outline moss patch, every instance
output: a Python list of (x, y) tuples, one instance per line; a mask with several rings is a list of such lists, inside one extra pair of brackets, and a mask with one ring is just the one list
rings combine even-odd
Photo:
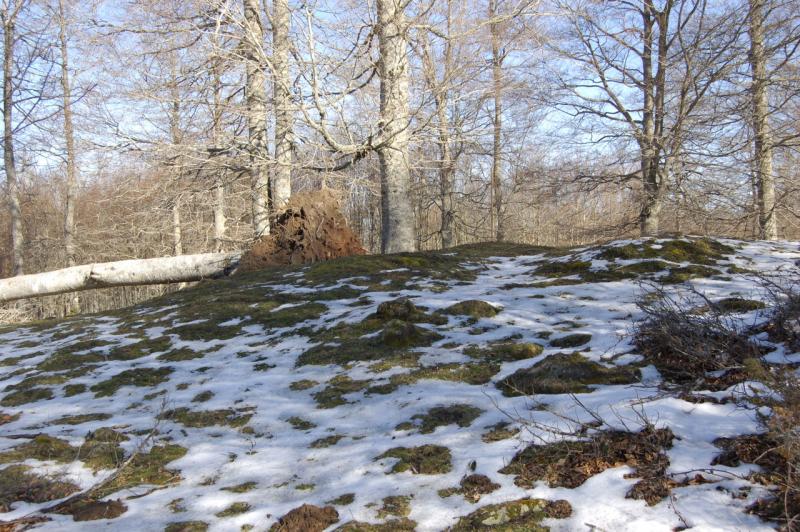
[(0, 470), (0, 513), (10, 511), (14, 502), (41, 503), (63, 498), (76, 492), (80, 489), (74, 484), (61, 480), (56, 477), (39, 475), (31, 471), (28, 467), (20, 465), (13, 465)]
[(714, 309), (720, 313), (743, 313), (766, 308), (766, 304), (760, 301), (751, 300), (735, 297), (730, 297), (714, 302)]
[(176, 522), (170, 523), (165, 527), (164, 532), (206, 532), (209, 526), (206, 522), (200, 521), (182, 521), (180, 522)]
[(534, 272), (537, 275), (549, 277), (563, 277), (583, 274), (589, 271), (592, 263), (588, 261), (551, 261), (539, 265)]
[(83, 393), (87, 391), (87, 386), (84, 384), (69, 384), (64, 387), (64, 391), (65, 397), (69, 397)]
[(63, 416), (50, 423), (57, 425), (76, 425), (94, 421), (101, 421), (109, 419), (113, 416), (109, 414), (105, 413), (91, 413), (87, 414), (82, 414)]
[(587, 359), (579, 353), (566, 354), (560, 353), (549, 357), (529, 368), (519, 370), (497, 383), (497, 387), (507, 396), (511, 397), (523, 395), (573, 393), (585, 393), (591, 391), (590, 385), (607, 384), (628, 384), (636, 381), (635, 371), (624, 367), (607, 367)]
[(230, 505), (223, 510), (215, 514), (216, 517), (221, 518), (233, 517), (247, 512), (252, 509), (251, 505), (245, 502), (235, 502)]
[(484, 348), (480, 348), (473, 346), (468, 347), (464, 350), (464, 354), (474, 359), (483, 360), (489, 362), (510, 362), (533, 358), (540, 355), (543, 351), (543, 347), (539, 344), (529, 343), (500, 342), (496, 343)]
[(452, 470), (451, 457), (450, 450), (446, 447), (435, 445), (425, 445), (416, 447), (396, 447), (388, 450), (376, 458), (376, 460), (391, 458), (395, 458), (399, 460), (391, 469), (389, 473), (398, 473), (409, 471), (414, 474), (442, 474), (447, 473)]
[(375, 524), (356, 521), (350, 521), (335, 529), (335, 532), (414, 532), (417, 528), (417, 523), (407, 518), (400, 519), (391, 519), (384, 523)]
[(501, 469), (499, 473), (516, 475), (515, 484), (524, 488), (533, 488), (537, 481), (544, 481), (551, 487), (575, 488), (583, 484), (587, 479), (608, 469), (625, 465), (634, 468), (633, 476), (643, 479), (628, 492), (628, 497), (644, 499), (653, 505), (669, 493), (670, 481), (664, 475), (670, 463), (664, 451), (671, 448), (674, 436), (669, 429), (655, 429), (648, 427), (640, 432), (605, 431), (596, 433), (586, 440), (576, 441), (565, 441), (544, 445), (531, 445), (516, 455), (508, 466)]
[(678, 284), (695, 278), (710, 277), (721, 273), (719, 270), (705, 266), (695, 265), (684, 266), (686, 267), (671, 268), (668, 274), (659, 278), (659, 282), (666, 284)]
[(434, 432), (437, 427), (455, 424), (462, 428), (470, 426), (472, 422), (485, 411), (467, 404), (452, 404), (450, 405), (431, 408), (427, 413), (414, 415), (411, 419), (416, 421), (420, 433), (425, 434)]
[(513, 437), (520, 433), (520, 428), (514, 427), (511, 423), (503, 421), (488, 427), (486, 432), (482, 434), (481, 438), (484, 443), (490, 443), (505, 440)]
[(248, 482), (245, 482), (237, 485), (222, 487), (221, 490), (239, 494), (244, 493), (251, 491), (257, 487), (257, 483), (252, 481)]
[(165, 382), (173, 371), (173, 367), (162, 367), (158, 368), (141, 368), (126, 370), (113, 376), (109, 379), (92, 386), (90, 389), (94, 392), (96, 397), (102, 397), (114, 395), (122, 386), (151, 387)]
[(48, 400), (52, 399), (54, 395), (51, 389), (47, 388), (28, 388), (30, 389), (17, 390), (7, 394), (0, 401), (0, 406), (10, 407), (14, 407), (39, 401)]
[(214, 397), (214, 393), (210, 390), (206, 390), (197, 394), (193, 397), (191, 401), (196, 403), (199, 402), (206, 402)]
[(355, 500), (355, 493), (347, 493), (326, 502), (328, 504), (340, 506), (344, 506), (352, 504)]
[(553, 339), (549, 342), (551, 346), (559, 348), (574, 348), (585, 344), (591, 341), (592, 335), (583, 333), (575, 333)]
[(282, 517), (270, 528), (270, 532), (299, 532), (303, 531), (314, 532), (321, 532), (339, 521), (339, 515), (335, 508), (330, 506), (320, 507), (308, 504), (304, 504), (299, 507), (295, 508)]
[(287, 419), (287, 423), (291, 424), (294, 429), (303, 431), (310, 430), (318, 426), (312, 422), (296, 416), (294, 416)]
[(512, 501), (482, 507), (468, 515), (461, 518), (451, 530), (455, 532), (470, 532), (487, 530), (509, 532), (547, 532), (549, 528), (541, 525), (541, 521), (547, 518), (562, 518), (569, 517), (573, 511), (567, 501), (549, 501), (541, 499), (524, 498)]
[(407, 517), (411, 511), (411, 505), (410, 503), (413, 496), (409, 495), (400, 495), (396, 496), (389, 496), (382, 499), (382, 507), (377, 512), (378, 517), (381, 519), (388, 517)]
[(306, 390), (315, 386), (319, 384), (318, 382), (313, 380), (304, 379), (302, 380), (294, 381), (289, 385), (289, 389), (295, 391), (301, 391)]
[(437, 493), (443, 498), (458, 494), (463, 495), (465, 499), (472, 503), (477, 503), (483, 495), (491, 493), (500, 488), (500, 485), (491, 481), (487, 476), (479, 474), (471, 474), (462, 478), (458, 487), (441, 490)]
[(23, 444), (18, 445), (7, 451), (0, 453), (0, 463), (19, 462), (29, 459), (34, 459), (46, 461), (49, 460), (64, 463), (70, 462), (76, 459), (78, 455), (78, 450), (70, 445), (67, 441), (47, 435), (42, 434), (35, 437), (30, 441)]
[(252, 411), (248, 410), (223, 409), (217, 410), (193, 411), (185, 407), (173, 409), (167, 411), (162, 414), (162, 419), (174, 421), (187, 427), (196, 428), (203, 428), (213, 426), (227, 426), (237, 428), (246, 425), (252, 416)]
[(341, 435), (332, 435), (322, 438), (318, 439), (314, 441), (310, 444), (310, 448), (325, 448), (330, 447), (337, 444), (345, 436)]
[(120, 471), (117, 477), (96, 494), (97, 497), (105, 497), (119, 490), (145, 484), (162, 486), (174, 483), (180, 480), (179, 472), (166, 467), (168, 463), (183, 457), (186, 453), (187, 449), (178, 445), (170, 444), (154, 445), (148, 453), (138, 453), (125, 468)]
[(346, 394), (359, 392), (369, 387), (371, 381), (367, 380), (354, 380), (345, 375), (337, 375), (329, 381), (324, 389), (314, 394), (313, 397), (317, 403), (319, 408), (333, 408), (347, 403), (344, 397)]
[(447, 314), (456, 315), (463, 315), (477, 319), (481, 318), (492, 317), (498, 314), (499, 310), (498, 308), (485, 301), (479, 300), (468, 300), (457, 303), (446, 308), (443, 312)]

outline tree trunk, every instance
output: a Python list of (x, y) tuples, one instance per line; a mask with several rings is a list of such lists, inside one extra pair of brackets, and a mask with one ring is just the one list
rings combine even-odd
[(0, 280), (0, 303), (26, 298), (44, 296), (97, 288), (188, 282), (231, 275), (236, 269), (241, 253), (232, 253), (187, 255), (147, 259), (131, 260), (78, 266), (55, 271), (9, 278)]
[(411, 190), (411, 179), (408, 160), (409, 126), (408, 34), (409, 28), (403, 13), (408, 0), (377, 0), (378, 32), (380, 55), (379, 67), (380, 85), (380, 143), (378, 149), (381, 176), (382, 236), (381, 248), (383, 253), (414, 251), (416, 247), (414, 214), (410, 196)]
[[(504, 237), (502, 227), (501, 211), (502, 203), (501, 176), (500, 176), (502, 161), (502, 114), (503, 110), (502, 93), (502, 65), (504, 58), (500, 49), (500, 31), (495, 18), (497, 14), (496, 6), (497, 0), (489, 0), (490, 29), (492, 50), (493, 100), (494, 105), (493, 126), (493, 142), (490, 201), (490, 228), (495, 241), (502, 241)], [(496, 217), (496, 231), (494, 221)]]
[(258, 237), (269, 233), (269, 181), (265, 163), (267, 151), (266, 110), (266, 76), (263, 55), (263, 41), (264, 33), (260, 15), (260, 0), (244, 0), (244, 34), (243, 46), (245, 51), (246, 71), (246, 112), (249, 146), (252, 213), (254, 233)]
[(754, 137), (755, 177), (758, 211), (758, 226), (759, 238), (769, 240), (777, 240), (778, 236), (775, 214), (775, 188), (773, 170), (772, 142), (768, 120), (768, 85), (766, 69), (764, 18), (764, 0), (749, 0), (749, 17), (750, 51), (749, 55), (752, 79), (751, 89), (752, 112), (752, 125)]
[(182, 230), (180, 212), (180, 198), (176, 197), (171, 206), (173, 239), (173, 255), (178, 256), (183, 254), (182, 239)]
[(14, 97), (13, 71), (15, 35), (15, 21), (16, 15), (5, 12), (3, 16), (4, 36), (4, 60), (3, 107), (4, 129), (3, 146), (4, 165), (10, 217), (11, 254), (13, 276), (22, 275), (24, 269), (22, 220), (19, 193), (19, 185), (16, 172), (14, 150), (13, 119)]
[(652, 58), (655, 22), (655, 9), (651, 0), (646, 0), (642, 11), (643, 25), (643, 43), (642, 62), (643, 82), (642, 86), (643, 100), (641, 139), (638, 139), (640, 149), (642, 182), (644, 195), (640, 213), (640, 232), (643, 237), (657, 236), (659, 229), (659, 217), (661, 209), (661, 195), (658, 168), (658, 155), (656, 145), (656, 108), (655, 87), (656, 83), (652, 71)]
[(69, 62), (68, 58), (67, 25), (64, 0), (59, 0), (59, 35), (61, 62), (61, 82), (63, 97), (64, 133), (66, 148), (66, 197), (64, 213), (64, 250), (67, 267), (76, 266), (76, 251), (74, 241), (75, 224), (74, 217), (77, 188), (76, 156), (75, 149), (71, 102), (72, 95), (68, 68)]
[(287, 0), (273, 0), (273, 62), (274, 66), (273, 81), (273, 92), (275, 111), (275, 130), (274, 134), (275, 154), (275, 166), (272, 183), (272, 196), (274, 215), (278, 214), (284, 210), (291, 194), (292, 138), (293, 118), (291, 108), (291, 101), (289, 63), (289, 41), (290, 13)]
[[(224, 247), (225, 226), (226, 222), (225, 215), (225, 190), (224, 167), (216, 168), (214, 183), (213, 216), (214, 251), (219, 252), (223, 251)], [(215, 148), (220, 147), (222, 140), (222, 85), (219, 59), (215, 58), (212, 70), (214, 87), (213, 93), (212, 128), (212, 142)]]

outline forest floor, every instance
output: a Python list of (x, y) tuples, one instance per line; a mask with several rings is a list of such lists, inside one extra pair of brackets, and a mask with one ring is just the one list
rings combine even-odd
[(731, 367), (681, 368), (641, 341), (647, 305), (666, 296), (691, 305), (690, 315), (713, 315), (741, 334), (769, 368), (797, 368), (800, 354), (765, 329), (772, 304), (764, 279), (778, 279), (800, 259), (798, 244), (692, 239), (619, 241), (603, 246), (568, 250), (497, 244), (461, 247), (447, 252), (352, 257), (301, 267), (276, 268), (207, 283), (126, 310), (0, 330), (0, 520), (47, 530), (431, 530), (770, 530), (781, 523), (765, 518), (776, 487), (756, 473), (766, 470), (743, 450), (749, 442), (757, 449), (771, 408), (756, 399), (759, 384), (743, 359)]

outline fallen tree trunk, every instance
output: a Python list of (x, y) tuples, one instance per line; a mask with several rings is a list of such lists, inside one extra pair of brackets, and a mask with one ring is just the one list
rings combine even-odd
[(36, 274), (24, 275), (0, 280), (0, 303), (21, 299), (100, 288), (141, 285), (162, 284), (197, 281), (205, 279), (230, 276), (238, 266), (241, 252), (230, 253), (214, 253), (118, 261), (114, 262), (90, 264)]

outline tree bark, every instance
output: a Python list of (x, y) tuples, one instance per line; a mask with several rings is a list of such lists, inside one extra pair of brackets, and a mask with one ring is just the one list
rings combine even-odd
[(176, 197), (172, 203), (171, 207), (173, 236), (173, 255), (178, 256), (183, 254), (182, 237), (182, 231), (180, 211), (180, 198)]
[(74, 217), (77, 192), (77, 178), (73, 120), (71, 104), (72, 94), (68, 68), (69, 64), (66, 11), (63, 0), (59, 0), (59, 37), (61, 61), (61, 82), (63, 98), (64, 134), (66, 149), (66, 193), (64, 215), (64, 249), (66, 266), (71, 267), (76, 265), (76, 250), (74, 241), (75, 225)]
[(235, 272), (241, 253), (231, 253), (186, 255), (148, 259), (129, 260), (78, 266), (55, 271), (9, 278), (0, 280), (0, 303), (21, 299), (99, 288), (187, 282), (228, 276)]
[(10, 219), (11, 255), (13, 276), (22, 275), (24, 270), (22, 218), (19, 194), (19, 185), (16, 170), (14, 148), (14, 125), (13, 121), (14, 97), (13, 66), (14, 62), (15, 26), (18, 10), (11, 13), (4, 10), (2, 14), (2, 20), (4, 33), (3, 96), (3, 115), (4, 123), (3, 152)]
[[(214, 183), (213, 218), (214, 251), (218, 253), (223, 251), (224, 247), (225, 226), (226, 222), (225, 215), (225, 190), (224, 167), (216, 168)], [(222, 144), (222, 84), (219, 58), (214, 58), (213, 67), (213, 85), (212, 134), (212, 143), (216, 149)]]
[(758, 226), (759, 238), (769, 240), (777, 240), (778, 236), (775, 214), (775, 188), (773, 172), (773, 158), (772, 141), (769, 127), (768, 84), (766, 69), (764, 14), (765, 0), (749, 0), (749, 23), (750, 45), (749, 59), (751, 67), (752, 82), (750, 86), (752, 106), (752, 125), (754, 137), (755, 182), (758, 210)]
[(265, 162), (267, 153), (266, 108), (266, 74), (263, 56), (263, 44), (264, 33), (260, 13), (260, 0), (244, 0), (244, 32), (243, 47), (245, 51), (246, 73), (246, 113), (249, 146), (251, 193), (253, 227), (256, 238), (269, 233), (269, 180)]
[(276, 215), (285, 210), (291, 194), (292, 142), (293, 119), (290, 87), (289, 58), (289, 41), (290, 13), (287, 0), (273, 0), (273, 62), (274, 66), (273, 79), (273, 93), (275, 112), (275, 129), (274, 133), (275, 155), (275, 164), (272, 183), (273, 214)]
[(380, 55), (379, 67), (380, 87), (380, 143), (378, 149), (381, 176), (382, 236), (381, 248), (383, 253), (415, 251), (416, 247), (414, 213), (410, 197), (411, 189), (411, 180), (408, 157), (409, 129), (408, 26), (404, 11), (408, 0), (377, 0), (378, 32)]
[[(500, 49), (500, 34), (498, 25), (496, 21), (497, 9), (497, 0), (489, 0), (489, 6), (490, 28), (492, 52), (493, 98), (494, 109), (493, 118), (493, 142), (490, 199), (490, 228), (495, 241), (502, 241), (504, 237), (502, 227), (501, 212), (502, 202), (501, 178), (502, 156), (502, 114), (503, 110), (502, 91), (502, 65), (504, 58)], [(496, 228), (494, 221), (496, 217)]]

